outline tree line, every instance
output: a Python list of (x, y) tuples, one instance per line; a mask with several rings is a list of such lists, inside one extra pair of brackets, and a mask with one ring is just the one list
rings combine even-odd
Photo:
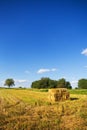
[(71, 89), (72, 87), (69, 81), (67, 81), (63, 78), (58, 80), (57, 82), (57, 80), (53, 80), (49, 78), (40, 78), (42, 79), (32, 82), (31, 87), (32, 88), (39, 88), (37, 89), (43, 88), (41, 89), (48, 88), (66, 88)]
[[(33, 88), (43, 89), (46, 88), (44, 89), (49, 88), (63, 88), (72, 89), (72, 87), (69, 81), (67, 81), (63, 78), (62, 78), (58, 80), (53, 80), (47, 77), (44, 77), (39, 80), (33, 81), (31, 85), (31, 88)], [(78, 80), (78, 88), (83, 89), (87, 89), (87, 79), (82, 79)], [(9, 87), (10, 89), (10, 87), (15, 85), (15, 81), (11, 78), (5, 80), (5, 84), (4, 85)]]

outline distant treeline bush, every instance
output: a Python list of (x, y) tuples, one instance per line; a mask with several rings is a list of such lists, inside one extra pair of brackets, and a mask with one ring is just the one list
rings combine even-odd
[(63, 78), (58, 80), (57, 82), (57, 80), (53, 80), (49, 78), (45, 77), (47, 78), (42, 78), (39, 80), (33, 82), (32, 81), (31, 88), (36, 88), (41, 89), (46, 88), (44, 89), (49, 88), (65, 88), (72, 89), (72, 87), (69, 81), (67, 81)]

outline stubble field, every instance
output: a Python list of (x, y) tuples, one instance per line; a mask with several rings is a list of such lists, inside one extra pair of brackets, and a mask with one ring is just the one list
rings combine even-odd
[(70, 90), (70, 100), (54, 103), (50, 103), (48, 99), (48, 92), (46, 92), (43, 90), (27, 89), (0, 89), (0, 130), (87, 130), (87, 90)]

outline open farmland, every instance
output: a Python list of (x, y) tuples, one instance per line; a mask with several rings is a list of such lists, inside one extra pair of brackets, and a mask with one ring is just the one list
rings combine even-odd
[(48, 92), (43, 91), (43, 90), (27, 89), (0, 89), (0, 130), (87, 130), (87, 90), (70, 90), (71, 95), (70, 96), (70, 100), (65, 101), (56, 103), (50, 103), (48, 99)]

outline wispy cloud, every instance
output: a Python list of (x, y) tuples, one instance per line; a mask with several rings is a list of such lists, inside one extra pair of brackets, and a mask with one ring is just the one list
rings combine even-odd
[(40, 69), (36, 72), (39, 74), (45, 73), (48, 72), (53, 72), (58, 70), (55, 68), (50, 69), (46, 69), (42, 68), (43, 69)]
[(25, 73), (28, 74), (31, 72), (27, 70), (26, 69)]
[(87, 68), (87, 66), (84, 66), (84, 68)]
[(85, 65), (84, 68), (87, 68), (87, 65)]
[(75, 84), (79, 82), (76, 80), (71, 81), (72, 84)]
[(51, 71), (57, 71), (57, 69), (56, 68), (52, 68)]
[(71, 84), (73, 88), (77, 87), (78, 85), (78, 81), (77, 80), (73, 80), (72, 82), (71, 80)]
[(25, 83), (30, 81), (21, 79), (19, 80), (15, 80), (16, 83)]
[(17, 79), (13, 80), (15, 81), (15, 87), (21, 86), (27, 88), (25, 87), (30, 87), (31, 85), (31, 81), (24, 79)]
[(86, 56), (87, 56), (87, 48), (86, 48), (80, 53), (82, 54)]

